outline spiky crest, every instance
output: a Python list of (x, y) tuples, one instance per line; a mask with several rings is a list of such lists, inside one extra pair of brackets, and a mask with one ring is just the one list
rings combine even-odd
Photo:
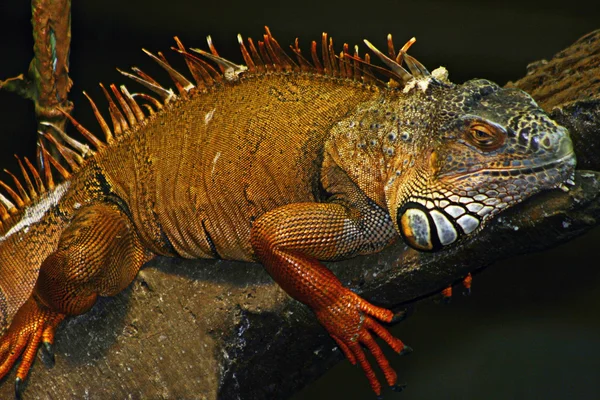
[[(102, 116), (93, 100), (84, 92), (91, 105), (94, 114), (104, 135), (106, 143), (86, 129), (67, 113), (63, 112), (73, 125), (95, 149), (74, 139), (56, 125), (46, 122), (40, 122), (55, 131), (65, 143), (58, 142), (54, 136), (46, 132), (38, 132), (56, 148), (68, 167), (64, 166), (49, 153), (40, 141), (38, 148), (39, 168), (35, 168), (26, 157), (22, 159), (16, 156), (19, 164), (23, 182), (11, 172), (5, 171), (12, 178), (16, 191), (0, 179), (0, 186), (9, 197), (0, 193), (0, 232), (10, 228), (22, 211), (56, 186), (51, 167), (57, 171), (63, 181), (69, 179), (85, 164), (85, 159), (105, 150), (115, 141), (135, 131), (149, 119), (153, 117), (172, 101), (187, 97), (189, 92), (196, 90), (202, 92), (210, 90), (213, 86), (223, 84), (235, 84), (242, 74), (260, 74), (268, 72), (308, 72), (391, 88), (404, 87), (411, 80), (429, 77), (430, 73), (422, 64), (406, 53), (416, 39), (410, 39), (396, 54), (391, 35), (387, 37), (388, 57), (365, 39), (366, 46), (379, 57), (386, 67), (372, 65), (367, 52), (362, 59), (356, 45), (352, 55), (348, 53), (349, 46), (345, 43), (339, 55), (335, 52), (332, 39), (324, 32), (321, 38), (321, 55), (317, 50), (317, 41), (312, 41), (310, 49), (310, 60), (302, 55), (297, 38), (290, 48), (295, 57), (296, 62), (283, 50), (266, 26), (265, 33), (257, 47), (252, 39), (248, 37), (246, 46), (241, 35), (237, 36), (243, 58), (246, 65), (238, 65), (219, 56), (210, 36), (206, 37), (210, 52), (199, 49), (191, 48), (199, 57), (189, 52), (175, 36), (176, 47), (171, 48), (183, 56), (189, 70), (196, 83), (195, 85), (170, 65), (162, 53), (155, 54), (142, 49), (168, 73), (177, 88), (178, 94), (162, 85), (137, 67), (132, 67), (132, 73), (117, 69), (120, 73), (142, 85), (156, 94), (159, 98), (143, 93), (130, 93), (125, 86), (116, 87), (113, 83), (109, 86), (113, 95), (100, 83), (101, 88), (107, 100), (112, 130)], [(376, 74), (384, 75), (389, 81), (380, 80)], [(213, 62), (218, 69), (203, 59)], [(404, 61), (408, 70), (401, 66)], [(147, 110), (147, 115), (143, 112), (142, 107)]]

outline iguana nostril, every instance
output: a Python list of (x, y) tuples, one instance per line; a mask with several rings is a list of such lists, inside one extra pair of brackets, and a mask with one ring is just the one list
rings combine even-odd
[(552, 145), (550, 138), (547, 134), (542, 140), (541, 142), (541, 146), (545, 149), (547, 150), (551, 149)]

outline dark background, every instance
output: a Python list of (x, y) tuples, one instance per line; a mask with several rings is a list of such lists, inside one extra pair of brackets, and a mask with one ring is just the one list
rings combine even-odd
[[(177, 34), (187, 46), (206, 48), (204, 37), (210, 33), (221, 55), (241, 63), (235, 34), (259, 38), (266, 23), (283, 46), (300, 37), (301, 48), (308, 51), (310, 40), (318, 40), (322, 31), (327, 31), (337, 43), (362, 44), (363, 37), (385, 49), (385, 34), (393, 33), (397, 47), (414, 35), (419, 40), (410, 52), (432, 70), (439, 65), (447, 67), (454, 83), (481, 76), (502, 83), (523, 77), (527, 63), (550, 57), (589, 31), (600, 28), (600, 7), (582, 3), (518, 1), (486, 2), (476, 0), (401, 2), (397, 1), (271, 2), (228, 1), (210, 2), (109, 0), (105, 1), (74, 1), (72, 20), (71, 77), (74, 82), (71, 98), (76, 105), (75, 117), (98, 133), (81, 90), (85, 90), (103, 104), (97, 82), (126, 82), (114, 69), (138, 65), (148, 72), (158, 71), (139, 49), (162, 50), (177, 66), (177, 57), (168, 50)], [(402, 358), (390, 356), (402, 382), (410, 384), (402, 394), (385, 392), (385, 399), (600, 399), (600, 324), (599, 311), (600, 268), (595, 247), (600, 241), (599, 229), (582, 238), (545, 253), (529, 255), (497, 264), (475, 277), (472, 297), (456, 296), (450, 306), (431, 303), (419, 305), (413, 317), (395, 327), (395, 334), (416, 350), (412, 355)], [(25, 72), (33, 53), (28, 1), (22, 0), (0, 1), (0, 80)], [(0, 167), (14, 167), (12, 154), (30, 155), (35, 143), (35, 123), (32, 103), (0, 90)], [(295, 396), (295, 400), (322, 398), (374, 398), (361, 371), (344, 361), (322, 379)]]

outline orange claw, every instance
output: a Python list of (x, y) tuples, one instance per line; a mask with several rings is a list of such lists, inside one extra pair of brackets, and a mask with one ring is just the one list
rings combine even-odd
[(18, 388), (20, 382), (24, 381), (27, 376), (32, 365), (39, 346), (41, 342), (53, 343), (54, 337), (54, 332), (59, 323), (64, 319), (64, 315), (59, 313), (53, 312), (42, 306), (31, 296), (19, 310), (15, 316), (8, 331), (0, 340), (0, 380), (10, 371), (20, 356), (22, 361), (17, 369), (16, 379)]
[(402, 352), (405, 348), (404, 344), (398, 339), (392, 336), (387, 329), (380, 325), (377, 319), (387, 322), (391, 321), (393, 314), (390, 310), (374, 306), (346, 288), (341, 287), (336, 295), (333, 303), (319, 307), (314, 310), (317, 317), (333, 338), (352, 365), (358, 363), (364, 371), (375, 393), (380, 396), (381, 386), (361, 347), (362, 344), (372, 353), (378, 365), (383, 372), (388, 385), (392, 386), (396, 384), (397, 376), (375, 340), (374, 335), (380, 337), (398, 353)]

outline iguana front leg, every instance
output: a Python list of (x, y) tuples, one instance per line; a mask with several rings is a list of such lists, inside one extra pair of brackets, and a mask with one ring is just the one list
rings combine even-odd
[(48, 350), (54, 339), (54, 332), (61, 321), (68, 315), (76, 315), (84, 313), (92, 307), (98, 296), (111, 296), (123, 290), (134, 278), (142, 264), (150, 258), (150, 254), (144, 249), (129, 219), (118, 207), (108, 204), (97, 204), (79, 210), (71, 222), (62, 233), (57, 249), (45, 259), (41, 266), (39, 276), (32, 294), (16, 314), (6, 334), (0, 338), (0, 379), (9, 372), (20, 356), (21, 361), (16, 374), (16, 397), (20, 395), (20, 384), (27, 376), (40, 344), (44, 344)]
[(398, 353), (404, 349), (403, 343), (394, 337), (375, 320), (390, 322), (393, 316), (392, 311), (374, 306), (343, 286), (333, 273), (317, 260), (329, 260), (372, 251), (389, 243), (395, 235), (387, 214), (374, 205), (364, 210), (354, 209), (341, 204), (325, 203), (297, 203), (284, 206), (271, 211), (258, 218), (251, 230), (251, 242), (256, 255), (276, 282), (291, 296), (309, 306), (352, 364), (358, 362), (365, 372), (374, 391), (379, 395), (381, 387), (361, 347), (366, 346), (373, 355), (385, 375), (387, 383), (391, 386), (396, 384), (396, 375), (373, 338), (373, 334), (380, 337)]

